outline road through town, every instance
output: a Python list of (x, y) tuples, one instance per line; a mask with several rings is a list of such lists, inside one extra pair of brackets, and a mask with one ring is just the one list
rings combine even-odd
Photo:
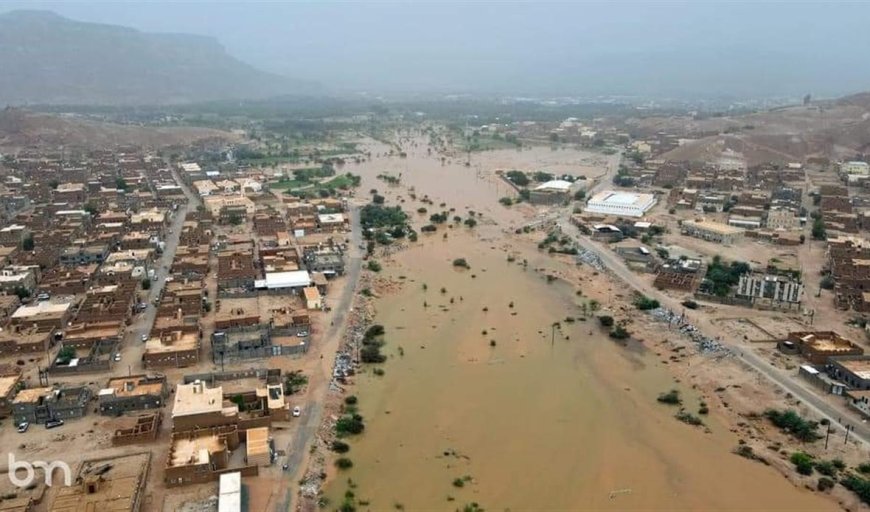
[[(843, 411), (796, 381), (796, 376), (787, 374), (769, 364), (749, 347), (741, 346), (739, 341), (724, 336), (718, 340), (733, 351), (744, 365), (756, 371), (785, 392), (789, 393), (819, 415), (828, 419), (834, 427), (841, 435), (845, 433), (845, 425), (840, 423), (840, 419), (845, 418), (847, 423), (854, 429), (850, 436), (858, 439), (866, 445), (870, 443), (870, 428), (865, 424), (851, 417), (844, 416)], [(581, 233), (577, 227), (565, 221), (558, 221), (558, 225), (563, 232), (572, 236), (583, 249), (595, 253), (612, 274), (638, 292), (648, 297), (656, 299), (665, 307), (675, 311), (684, 310), (679, 300), (668, 296), (644, 281), (632, 271), (610, 250), (596, 243)], [(692, 324), (708, 337), (717, 338), (708, 319), (697, 316), (692, 319)]]
[(309, 383), (309, 403), (306, 407), (303, 421), (300, 425), (291, 443), (286, 449), (286, 458), (282, 463), (287, 465), (284, 504), (277, 509), (289, 510), (292, 504), (293, 492), (304, 471), (303, 464), (307, 458), (308, 450), (321, 423), (324, 409), (324, 404), (332, 377), (332, 367), (335, 356), (347, 326), (348, 315), (351, 311), (354, 296), (362, 267), (362, 254), (360, 248), (362, 241), (362, 234), (359, 222), (359, 208), (351, 205), (349, 212), (351, 223), (350, 240), (348, 244), (346, 280), (337, 301), (331, 305), (333, 316), (330, 326), (323, 334), (320, 340), (322, 344), (320, 371), (310, 376)]

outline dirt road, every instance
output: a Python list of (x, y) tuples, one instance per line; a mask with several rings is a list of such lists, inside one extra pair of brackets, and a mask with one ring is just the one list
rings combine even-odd
[(353, 304), (353, 299), (362, 268), (362, 255), (359, 248), (362, 243), (362, 234), (359, 222), (359, 208), (355, 206), (350, 208), (351, 229), (345, 286), (332, 309), (335, 313), (332, 323), (322, 338), (320, 371), (310, 376), (309, 404), (306, 408), (304, 417), (295, 437), (286, 449), (287, 456), (283, 463), (287, 465), (285, 493), (283, 503), (277, 510), (290, 510), (295, 489), (304, 469), (303, 465), (312, 442), (322, 421), (323, 405), (332, 377), (332, 364), (346, 327), (347, 318)]

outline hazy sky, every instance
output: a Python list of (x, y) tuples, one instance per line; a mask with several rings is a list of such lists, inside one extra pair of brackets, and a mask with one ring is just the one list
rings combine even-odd
[(493, 2), (386, 3), (174, 2), (77, 2), (3, 1), (0, 10), (45, 8), (77, 20), (118, 24), (153, 32), (182, 32), (214, 36), (235, 56), (263, 69), (294, 77), (317, 80), (335, 91), (404, 92), (414, 91), (499, 92), (519, 94), (556, 94), (763, 95), (812, 93), (825, 96), (869, 89), (870, 3), (636, 2), (497, 3)]

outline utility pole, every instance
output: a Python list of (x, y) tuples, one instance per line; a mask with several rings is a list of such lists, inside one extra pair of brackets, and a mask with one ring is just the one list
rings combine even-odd
[(830, 423), (828, 423), (826, 432), (825, 443), (825, 450), (827, 450), (828, 446), (829, 439), (831, 431), (831, 427)]

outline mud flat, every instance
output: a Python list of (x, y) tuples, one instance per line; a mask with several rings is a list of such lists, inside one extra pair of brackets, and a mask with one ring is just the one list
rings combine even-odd
[[(674, 419), (675, 408), (657, 403), (657, 394), (678, 387), (688, 412), (696, 412), (700, 397), (674, 383), (674, 377), (640, 344), (621, 346), (605, 336), (593, 320), (583, 321), (575, 286), (561, 281), (550, 283), (533, 269), (549, 257), (514, 246), (529, 259), (528, 267), (506, 261), (506, 252), (467, 230), (441, 228), (439, 234), (420, 238), (423, 242), (392, 256), (383, 273), (405, 283), (400, 291), (377, 300), (377, 322), (386, 326), (385, 375), (362, 374), (355, 389), (366, 424), (365, 433), (350, 440), (353, 468), (335, 474), (326, 490), (330, 510), (339, 506), (352, 478), (355, 498), (368, 504), (359, 509), (452, 510), (474, 502), (487, 509), (669, 509), (836, 510), (835, 503), (790, 483), (772, 468), (732, 455), (737, 438), (714, 414), (704, 418), (706, 428), (686, 425)], [(452, 268), (456, 257), (465, 257), (472, 267), (468, 270)]]

